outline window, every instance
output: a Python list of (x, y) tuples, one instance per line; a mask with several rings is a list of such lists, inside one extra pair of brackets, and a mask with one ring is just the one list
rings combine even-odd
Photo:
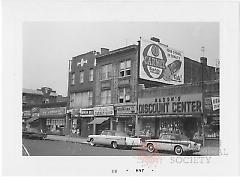
[(91, 105), (92, 105), (93, 96), (93, 92), (91, 91), (89, 91), (88, 94), (88, 104)]
[(72, 73), (71, 82), (72, 85), (76, 84), (75, 83), (75, 73)]
[(131, 60), (127, 60), (120, 63), (120, 69), (119, 72), (120, 70), (119, 76), (120, 74), (120, 77), (130, 76), (131, 74)]
[(130, 97), (131, 98), (130, 94), (131, 96), (130, 92), (130, 88), (120, 88), (119, 91), (119, 103), (124, 103), (129, 102), (131, 101)]
[(112, 103), (111, 102), (111, 90), (105, 90), (101, 92), (101, 104), (103, 105)]
[(87, 107), (92, 105), (93, 93), (92, 91), (88, 91), (86, 92), (82, 92), (70, 94), (70, 107)]
[(80, 83), (83, 83), (84, 81), (84, 71), (80, 71)]
[(89, 74), (89, 81), (93, 81), (93, 77), (94, 73), (93, 75), (93, 69), (90, 69)]
[(112, 64), (107, 64), (109, 65), (103, 65), (100, 70), (100, 74), (101, 80), (106, 80), (111, 78), (112, 66)]

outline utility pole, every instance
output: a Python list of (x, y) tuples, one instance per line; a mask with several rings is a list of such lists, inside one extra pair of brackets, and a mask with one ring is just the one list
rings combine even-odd
[[(203, 128), (202, 126), (203, 132), (203, 148), (205, 145), (205, 113), (204, 109), (205, 105), (204, 98), (205, 97), (204, 90), (204, 62), (201, 62), (201, 69), (202, 67), (201, 71), (202, 70), (201, 74), (202, 74), (201, 78), (201, 82), (202, 98), (202, 122)], [(202, 57), (204, 57), (205, 48), (203, 45), (201, 48), (202, 53)]]

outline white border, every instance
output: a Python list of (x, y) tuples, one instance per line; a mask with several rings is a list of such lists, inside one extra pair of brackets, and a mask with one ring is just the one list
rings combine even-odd
[[(3, 134), (2, 153), (3, 162), (2, 167), (4, 175), (113, 175), (111, 169), (118, 169), (119, 173), (115, 175), (142, 175), (135, 172), (135, 168), (141, 168), (142, 164), (134, 157), (21, 157), (21, 101), (22, 79), (22, 24), (26, 21), (75, 21), (79, 22), (84, 21), (98, 22), (105, 21), (135, 21), (188, 22), (194, 22), (198, 21), (207, 22), (220, 22), (220, 47), (221, 69), (220, 96), (221, 100), (221, 137), (222, 139), (221, 146), (227, 150), (229, 156), (213, 157), (210, 164), (186, 164), (180, 165), (165, 163), (170, 159), (165, 157), (164, 163), (157, 165), (155, 173), (145, 166), (145, 175), (237, 175), (239, 166), (239, 138), (238, 134), (239, 122), (239, 87), (238, 80), (239, 73), (238, 69), (239, 63), (239, 58), (238, 54), (239, 46), (239, 19), (238, 6), (237, 2), (210, 2), (206, 1), (202, 2), (150, 1), (151, 2), (143, 1), (99, 1), (53, 0), (49, 1), (43, 0), (5, 0), (2, 2), (3, 8), (3, 25), (2, 31), (3, 47), (2, 45), (3, 57), (2, 63), (3, 65), (3, 96), (2, 129)], [(120, 172), (128, 167), (130, 172)]]

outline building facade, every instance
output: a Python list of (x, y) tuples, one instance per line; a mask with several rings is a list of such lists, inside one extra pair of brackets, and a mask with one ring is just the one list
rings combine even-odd
[[(46, 87), (41, 87), (43, 88), (35, 90), (29, 89), (23, 89), (22, 96), (23, 100), (22, 109), (23, 116), (22, 114), (23, 129), (30, 127), (38, 129), (43, 131), (49, 134), (64, 134), (65, 130), (66, 120), (66, 110), (67, 102), (66, 98), (56, 94), (56, 91), (54, 91), (50, 88)], [(57, 101), (59, 97), (61, 97), (61, 101)]]
[(199, 140), (203, 140), (203, 137), (212, 138), (219, 138), (219, 110), (213, 110), (213, 106), (211, 102), (207, 102), (207, 100), (217, 97), (219, 98), (219, 81), (206, 81), (202, 82), (185, 84), (177, 86), (170, 86), (150, 88), (143, 89), (139, 92), (138, 113), (138, 126), (140, 130), (140, 136), (147, 136), (145, 132), (150, 132), (151, 137), (157, 138), (163, 133), (168, 132), (185, 134), (188, 138)]
[[(100, 134), (102, 130), (117, 130), (126, 132), (131, 135), (142, 136), (158, 137), (162, 132), (168, 130), (186, 134), (189, 138), (206, 136), (219, 138), (219, 109), (213, 109), (214, 106), (211, 100), (219, 98), (219, 74), (214, 67), (208, 66), (206, 57), (200, 57), (200, 63), (183, 56), (184, 68), (184, 79), (183, 83), (179, 85), (157, 82), (150, 80), (139, 78), (139, 59), (140, 45), (130, 45), (125, 47), (110, 51), (107, 49), (102, 49), (100, 54), (96, 52), (84, 54), (72, 60), (69, 78), (70, 109), (78, 109), (80, 119), (88, 120), (85, 124), (79, 123), (88, 128), (88, 134)], [(92, 91), (92, 104), (83, 105), (80, 101), (75, 101), (78, 99), (76, 95), (85, 91)], [(93, 68), (94, 78), (92, 83), (78, 83), (81, 77), (81, 71), (88, 72), (90, 68)], [(89, 58), (96, 59), (96, 65), (86, 66), (82, 69), (78, 64), (86, 55), (90, 55)], [(79, 100), (88, 100), (90, 97), (80, 97)], [(150, 64), (157, 64), (162, 64), (152, 60)], [(209, 128), (209, 133), (203, 132)], [(151, 51), (157, 53), (156, 48)]]
[[(69, 112), (68, 125), (69, 133), (73, 135), (73, 134), (83, 136), (85, 137), (89, 135), (90, 132), (92, 132), (91, 127), (88, 123), (93, 119), (92, 111), (94, 103), (94, 99), (95, 92), (94, 88), (95, 62), (96, 51), (90, 51), (92, 52), (85, 53), (72, 58), (69, 64), (69, 74), (68, 93), (69, 101), (68, 108)], [(81, 115), (80, 112), (86, 113)]]
[[(95, 95), (95, 101), (96, 109), (105, 109), (110, 106), (115, 114), (101, 115), (107, 118), (103, 123), (94, 124), (96, 131), (93, 133), (98, 133), (105, 129), (111, 129), (125, 131), (130, 133), (134, 131), (135, 127), (135, 123), (134, 122), (136, 114), (137, 94), (137, 71), (138, 45), (131, 45), (126, 47), (104, 53), (97, 55), (96, 60), (96, 66)], [(98, 117), (95, 118), (98, 119)]]

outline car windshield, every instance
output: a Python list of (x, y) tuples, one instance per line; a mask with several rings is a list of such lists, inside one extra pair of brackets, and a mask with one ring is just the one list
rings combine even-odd
[(108, 133), (108, 131), (102, 131), (101, 135), (107, 135)]

